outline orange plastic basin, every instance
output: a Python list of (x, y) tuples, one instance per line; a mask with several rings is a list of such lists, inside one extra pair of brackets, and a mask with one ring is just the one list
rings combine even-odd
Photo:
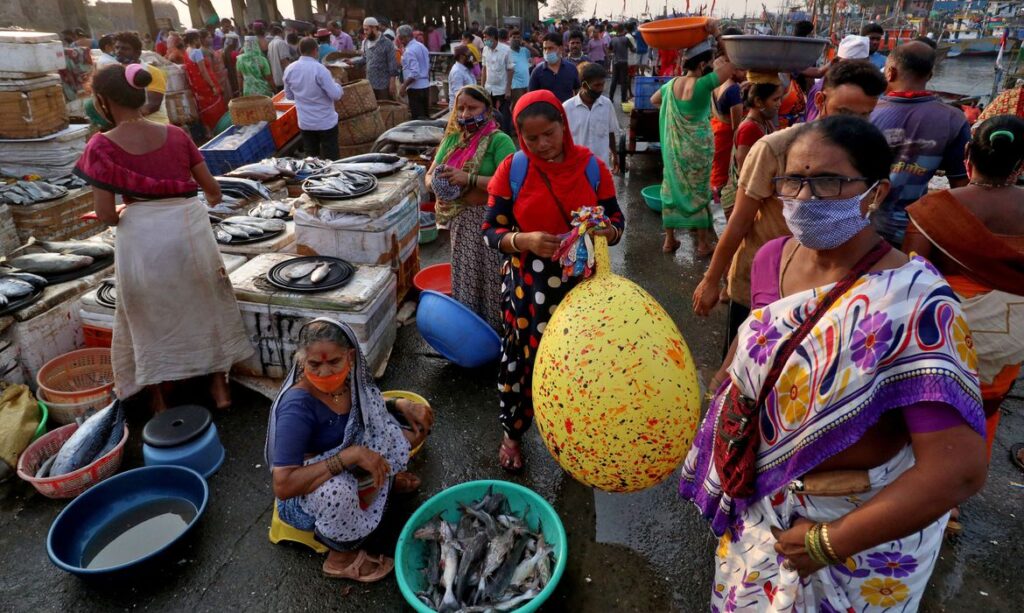
[(706, 28), (708, 17), (682, 17), (676, 18), (659, 20), (646, 23), (639, 26), (645, 42), (650, 46), (659, 49), (683, 49), (692, 47), (707, 39), (708, 35)]
[(450, 296), (452, 291), (451, 286), (451, 263), (442, 263), (424, 268), (414, 276), (413, 283), (416, 288), (421, 291), (432, 290)]

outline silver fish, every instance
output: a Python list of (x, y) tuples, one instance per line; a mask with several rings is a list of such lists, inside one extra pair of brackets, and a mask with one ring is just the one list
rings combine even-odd
[(493, 602), (499, 598), (501, 594), (505, 593), (511, 582), (513, 574), (522, 558), (530, 539), (525, 536), (521, 536), (516, 542), (511, 552), (500, 565), (495, 573), (491, 582), (482, 597), (487, 601)]
[(44, 289), (49, 284), (46, 278), (34, 274), (22, 272), (10, 272), (6, 276), (15, 278), (29, 283), (37, 289)]
[(68, 255), (53, 253), (34, 253), (15, 257), (6, 261), (9, 265), (21, 271), (46, 275), (73, 271), (93, 265), (94, 258), (82, 255)]
[(473, 585), (471, 576), (486, 554), (489, 537), (483, 532), (477, 532), (468, 543), (463, 542), (463, 552), (459, 562), (455, 583), (455, 596), (461, 602), (466, 602), (470, 595), (470, 590)]
[(541, 559), (550, 554), (550, 550), (545, 546), (542, 536), (538, 538), (537, 549), (533, 556), (525, 559), (517, 566), (512, 576), (511, 585), (515, 587), (521, 587), (527, 583), (531, 577), (537, 574), (537, 568), (540, 563)]
[(317, 284), (323, 281), (327, 277), (331, 267), (331, 262), (323, 262), (314, 269), (310, 275), (310, 280), (313, 284)]
[(276, 219), (265, 219), (260, 217), (246, 216), (234, 216), (224, 219), (225, 223), (230, 223), (238, 225), (249, 226), (258, 228), (266, 232), (286, 230), (287, 225), (285, 221)]
[(262, 236), (265, 232), (262, 228), (252, 225), (246, 223), (232, 222), (226, 220), (222, 225), (227, 225), (241, 229), (252, 237)]
[(498, 612), (512, 611), (516, 609), (526, 602), (535, 598), (540, 594), (541, 589), (531, 589), (519, 595), (504, 602), (466, 607), (459, 609), (459, 613), (484, 613), (490, 611), (500, 611)]
[(455, 610), (459, 608), (459, 604), (454, 594), (455, 579), (458, 566), (458, 557), (455, 547), (455, 539), (450, 525), (446, 522), (441, 523), (441, 565), (442, 569), (441, 586), (444, 590), (444, 594), (439, 611), (442, 612)]
[(50, 252), (64, 254), (88, 256), (98, 259), (113, 257), (115, 250), (113, 246), (101, 242), (83, 241), (35, 241), (35, 244)]
[(233, 224), (229, 224), (221, 223), (218, 227), (221, 231), (229, 235), (234, 238), (243, 239), (247, 239), (251, 237), (249, 232), (238, 226)]
[(31, 284), (26, 281), (10, 276), (0, 277), (0, 293), (9, 300), (15, 300), (32, 294), (36, 288)]
[(215, 231), (215, 237), (218, 242), (223, 243), (230, 243), (233, 238), (231, 234), (221, 228), (217, 228)]
[(498, 569), (513, 548), (516, 534), (513, 528), (500, 533), (489, 542), (483, 568), (480, 574), (477, 594), (478, 598), (485, 593), (486, 582)]
[(52, 466), (57, 458), (57, 454), (52, 454), (48, 459), (41, 463), (35, 474), (35, 478), (44, 478), (48, 477)]
[(318, 266), (316, 262), (307, 262), (290, 267), (285, 274), (288, 279), (295, 280), (303, 278), (309, 275)]
[(120, 440), (123, 435), (124, 425), (124, 413), (118, 399), (111, 404), (88, 418), (61, 447), (50, 471), (50, 476), (58, 476), (72, 472), (93, 462), (114, 447)]

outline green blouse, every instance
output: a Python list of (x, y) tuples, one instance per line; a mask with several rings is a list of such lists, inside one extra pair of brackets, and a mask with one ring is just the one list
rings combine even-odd
[[(499, 164), (508, 156), (515, 152), (515, 146), (511, 138), (503, 132), (497, 131), (492, 135), (487, 149), (481, 159), (479, 167), (473, 171), (477, 175), (490, 177), (494, 175)], [(459, 141), (462, 136), (458, 133), (453, 133), (445, 138), (440, 145), (434, 159), (435, 163), (439, 164), (446, 158), (450, 151)]]

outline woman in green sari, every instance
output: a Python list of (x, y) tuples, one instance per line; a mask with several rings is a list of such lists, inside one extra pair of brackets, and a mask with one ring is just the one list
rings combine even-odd
[(480, 86), (466, 85), (455, 96), (446, 135), (439, 147), (433, 163), (427, 174), (427, 181), (437, 198), (436, 209), (437, 223), (446, 225), (451, 233), (452, 297), (470, 308), (497, 330), (501, 331), (501, 254), (484, 243), (481, 234), (488, 197), (487, 187), (499, 164), (515, 151), (515, 145), (509, 136), (499, 129), (490, 95)]
[[(660, 109), (660, 137), (664, 170), (664, 177), (661, 189), (663, 227), (666, 233), (663, 252), (673, 252), (681, 245), (675, 236), (675, 229), (695, 229), (697, 233), (697, 255), (703, 257), (713, 254), (713, 245), (711, 241), (712, 218), (709, 206), (712, 200), (710, 180), (714, 151), (713, 135), (709, 119), (711, 100), (714, 89), (731, 76), (735, 69), (725, 56), (715, 59), (712, 71), (713, 51), (709, 40), (683, 51), (683, 75), (665, 84), (652, 98), (652, 103)], [(717, 30), (715, 21), (708, 21), (708, 32), (713, 35)]]
[(270, 64), (261, 52), (257, 36), (245, 36), (243, 52), (237, 59), (236, 66), (240, 87), (244, 96), (259, 95), (272, 97), (275, 93)]

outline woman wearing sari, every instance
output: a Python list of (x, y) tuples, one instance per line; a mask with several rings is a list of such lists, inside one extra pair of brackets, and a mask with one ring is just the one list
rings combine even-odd
[[(500, 420), (505, 435), (498, 455), (502, 467), (513, 473), (523, 469), (520, 440), (532, 422), (532, 372), (536, 351), (548, 321), (562, 299), (580, 280), (574, 276), (563, 282), (561, 264), (551, 259), (560, 244), (559, 235), (569, 232), (573, 212), (583, 207), (603, 206), (612, 226), (595, 232), (615, 244), (621, 237), (625, 222), (617, 201), (613, 179), (606, 166), (587, 149), (574, 143), (563, 106), (555, 95), (547, 90), (536, 90), (522, 97), (516, 105), (513, 118), (528, 166), (516, 196), (511, 183), (514, 155), (500, 163), (488, 186), (490, 198), (483, 226), (484, 237), (490, 247), (503, 254), (501, 300), (504, 315), (501, 363), (498, 376)], [(596, 186), (588, 176), (591, 159), (598, 169)]]
[(301, 530), (310, 531), (330, 550), (322, 568), (324, 575), (367, 583), (381, 580), (395, 567), (393, 558), (383, 555), (369, 556), (363, 544), (378, 528), (391, 494), (411, 492), (420, 486), (419, 478), (404, 471), (411, 450), (424, 441), (434, 421), (431, 408), (405, 400), (385, 401), (373, 380), (354, 333), (345, 323), (321, 317), (304, 325), (300, 330), (294, 363), (271, 409), (265, 453), (272, 472), (276, 508), (282, 521)]
[[(906, 209), (910, 217), (903, 249), (928, 258), (945, 276), (959, 298), (974, 341), (987, 425), (987, 440), (989, 457), (1000, 417), (999, 407), (1017, 379), (1024, 356), (1024, 309), (1015, 306), (1024, 302), (1024, 191), (1015, 184), (1024, 167), (1024, 120), (1011, 114), (987, 119), (976, 128), (967, 149), (966, 158), (970, 182), (967, 186), (929, 194)], [(1016, 463), (1020, 452), (1018, 447), (1012, 454)]]
[(495, 119), (491, 98), (484, 88), (472, 84), (462, 88), (453, 101), (454, 112), (450, 116), (446, 135), (427, 174), (427, 180), (437, 197), (436, 214), (438, 223), (448, 225), (451, 240), (452, 296), (479, 315), (496, 330), (501, 330), (501, 255), (479, 239), (487, 201), (487, 187), (500, 162), (516, 151), (510, 137), (500, 130)]
[(258, 39), (254, 36), (246, 36), (242, 53), (237, 59), (236, 68), (240, 82), (240, 86), (244, 96), (259, 95), (273, 97), (274, 93), (274, 86), (271, 68), (269, 62), (260, 50)]
[(227, 111), (226, 103), (223, 97), (223, 93), (215, 75), (211, 64), (204, 54), (202, 47), (202, 40), (198, 31), (189, 31), (183, 39), (188, 48), (184, 58), (184, 68), (197, 103), (201, 123), (211, 133), (217, 124)]
[(754, 259), (752, 313), (741, 328), (737, 353), (728, 363), (728, 378), (717, 390), (682, 470), (681, 495), (695, 503), (719, 538), (711, 602), (714, 611), (911, 611), (917, 608), (939, 552), (949, 509), (978, 491), (985, 480), (984, 424), (970, 335), (958, 303), (942, 276), (927, 261), (892, 250), (875, 232), (866, 216), (887, 195), (890, 155), (884, 135), (860, 118), (833, 116), (801, 128), (788, 153), (784, 175), (774, 180), (792, 236), (769, 241)]
[[(253, 352), (231, 286), (210, 227), (206, 209), (195, 196), (201, 187), (210, 206), (220, 202), (221, 191), (191, 138), (178, 127), (153, 123), (140, 115), (152, 76), (142, 64), (104, 66), (94, 77), (92, 84), (96, 107), (113, 129), (93, 135), (73, 172), (92, 185), (96, 211), (101, 221), (117, 227), (116, 272), (118, 295), (112, 344), (112, 362), (117, 396), (125, 399), (149, 385), (154, 410), (165, 408), (162, 384), (212, 374), (210, 391), (218, 408), (227, 408), (231, 403), (226, 371)], [(115, 208), (114, 195), (122, 195), (127, 206), (119, 216)]]
[[(710, 237), (712, 230), (712, 218), (709, 206), (712, 200), (710, 179), (714, 154), (714, 143), (709, 116), (713, 91), (734, 73), (735, 69), (725, 56), (714, 59), (714, 71), (707, 72), (714, 56), (709, 42), (705, 41), (683, 53), (684, 74), (663, 85), (652, 97), (652, 103), (660, 109), (660, 127), (664, 176), (661, 189), (662, 209), (662, 221), (665, 232), (664, 252), (671, 253), (681, 245), (675, 236), (675, 229), (695, 229), (697, 233), (697, 255), (703, 257), (713, 254), (713, 247)], [(718, 30), (714, 20), (708, 20), (708, 30), (712, 35)]]

